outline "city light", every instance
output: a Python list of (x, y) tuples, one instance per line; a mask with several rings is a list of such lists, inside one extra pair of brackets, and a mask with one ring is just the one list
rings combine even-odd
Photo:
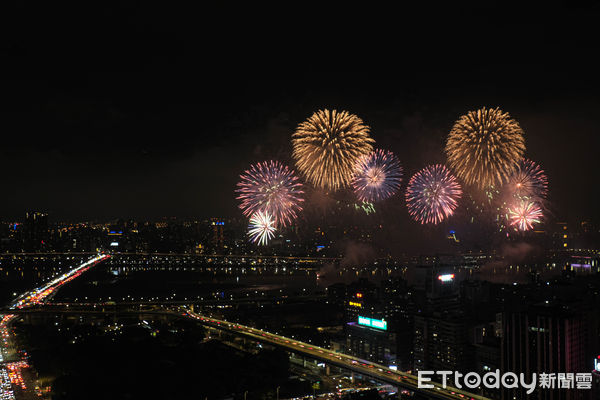
[(440, 280), (442, 282), (450, 282), (454, 280), (455, 276), (454, 274), (441, 274), (443, 275), (438, 275), (438, 280)]
[(591, 268), (591, 264), (582, 264), (574, 263), (570, 265), (574, 268), (582, 268), (587, 269)]

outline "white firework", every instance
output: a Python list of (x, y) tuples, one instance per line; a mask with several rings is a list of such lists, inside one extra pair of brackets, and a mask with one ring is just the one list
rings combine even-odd
[(267, 212), (260, 211), (253, 214), (250, 219), (250, 224), (248, 233), (251, 241), (260, 245), (266, 245), (274, 236), (274, 232), (276, 231), (275, 224), (273, 217)]

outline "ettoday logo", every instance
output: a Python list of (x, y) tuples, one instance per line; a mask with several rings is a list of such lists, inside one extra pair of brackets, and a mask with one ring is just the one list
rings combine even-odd
[(455, 371), (418, 371), (418, 388), (432, 389), (436, 386), (432, 383), (432, 378), (436, 375), (440, 377), (442, 388), (447, 388), (449, 379), (457, 389), (476, 389), (482, 386), (489, 389), (498, 389), (502, 388), (511, 389), (525, 388), (529, 395), (538, 387), (545, 389), (591, 389), (592, 383), (592, 373), (541, 373), (539, 374), (533, 373), (529, 379), (522, 373), (518, 374), (511, 372), (502, 373), (497, 369), (482, 375), (476, 372), (470, 372), (465, 374)]

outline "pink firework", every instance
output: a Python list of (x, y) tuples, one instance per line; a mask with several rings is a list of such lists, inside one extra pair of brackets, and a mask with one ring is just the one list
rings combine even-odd
[(521, 231), (526, 231), (532, 229), (534, 224), (540, 223), (543, 216), (541, 208), (534, 202), (525, 200), (521, 200), (513, 207), (509, 209), (510, 225)]
[(423, 224), (437, 224), (453, 214), (455, 209), (462, 194), (462, 190), (457, 180), (444, 165), (437, 164), (425, 168), (413, 175), (408, 184), (406, 192), (406, 200), (409, 213), (413, 219)]
[(253, 165), (240, 176), (241, 180), (237, 185), (236, 193), (240, 193), (237, 198), (241, 201), (240, 207), (247, 217), (259, 212), (267, 212), (274, 218), (276, 226), (285, 226), (296, 218), (298, 212), (302, 210), (301, 204), (303, 200), (302, 196), (302, 185), (292, 170), (277, 161), (270, 160)]
[(352, 183), (355, 192), (359, 200), (363, 202), (371, 202), (384, 199), (393, 195), (398, 189), (402, 180), (402, 168), (398, 159), (392, 152), (385, 150), (377, 149), (368, 155), (361, 157), (358, 161), (355, 167), (355, 171)]
[(523, 158), (514, 172), (509, 178), (506, 187), (510, 194), (522, 199), (539, 200), (546, 198), (548, 183), (548, 179), (544, 172), (538, 164), (528, 159), (524, 159)]

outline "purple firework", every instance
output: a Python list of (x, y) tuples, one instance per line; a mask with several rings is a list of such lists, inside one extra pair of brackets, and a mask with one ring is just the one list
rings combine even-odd
[(511, 194), (519, 198), (525, 198), (535, 200), (541, 200), (546, 197), (548, 184), (548, 179), (544, 172), (538, 164), (528, 159), (524, 159), (523, 158), (514, 172), (509, 178), (506, 187)]
[(240, 193), (237, 198), (241, 201), (240, 207), (246, 216), (251, 216), (258, 212), (268, 212), (274, 219), (277, 226), (285, 226), (297, 217), (297, 212), (301, 211), (302, 193), (302, 185), (291, 169), (277, 161), (270, 160), (253, 165), (240, 176), (241, 180), (237, 185), (236, 193)]
[(437, 224), (446, 218), (452, 215), (457, 206), (457, 201), (462, 196), (462, 191), (460, 186), (456, 179), (445, 166), (439, 164), (426, 167), (413, 175), (408, 184), (406, 192), (406, 200), (409, 213), (411, 217), (422, 224)]
[(369, 154), (360, 158), (356, 164), (355, 171), (352, 183), (355, 192), (359, 200), (365, 202), (371, 202), (384, 199), (393, 195), (398, 189), (402, 180), (402, 168), (398, 159), (392, 152), (385, 150), (377, 149)]

